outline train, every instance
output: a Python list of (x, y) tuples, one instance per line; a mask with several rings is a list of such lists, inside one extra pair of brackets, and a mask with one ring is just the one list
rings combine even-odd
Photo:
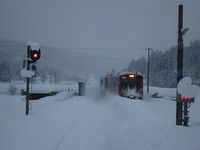
[(142, 74), (134, 73), (120, 73), (113, 75), (114, 74), (106, 75), (106, 76), (101, 78), (100, 81), (101, 94), (102, 93), (114, 93), (120, 96), (129, 98), (134, 99), (143, 99), (143, 76)]

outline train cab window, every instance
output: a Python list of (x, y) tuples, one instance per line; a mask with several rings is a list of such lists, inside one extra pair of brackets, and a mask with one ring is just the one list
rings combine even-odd
[(136, 86), (138, 87), (142, 87), (143, 85), (143, 78), (139, 76), (139, 77), (136, 78)]
[(123, 87), (127, 87), (128, 85), (127, 78), (126, 77), (122, 77), (120, 81), (120, 86)]
[(134, 88), (135, 84), (135, 80), (131, 79), (129, 79), (129, 87)]

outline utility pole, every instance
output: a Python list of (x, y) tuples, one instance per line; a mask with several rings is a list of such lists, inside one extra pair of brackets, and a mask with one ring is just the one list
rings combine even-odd
[(150, 63), (150, 50), (153, 50), (150, 48), (145, 49), (148, 50), (148, 56), (147, 69), (147, 93), (149, 93), (149, 77)]
[[(178, 45), (177, 62), (177, 86), (179, 82), (183, 77), (183, 35), (190, 29), (188, 28), (187, 28), (183, 30), (182, 31), (183, 27), (183, 5), (179, 5), (178, 14)], [(188, 109), (187, 111), (188, 106), (188, 102), (181, 102), (180, 99), (181, 95), (177, 92), (176, 107), (176, 125), (182, 125), (182, 124), (184, 120), (184, 126), (188, 126)], [(183, 120), (183, 116), (184, 114), (184, 118)], [(184, 107), (183, 106), (184, 103)]]
[[(177, 86), (179, 82), (183, 77), (183, 42), (182, 33), (181, 29), (182, 31), (183, 21), (183, 5), (179, 5), (178, 14), (178, 45), (177, 62)], [(176, 109), (176, 125), (182, 125), (182, 102), (179, 101), (180, 96), (177, 91)]]
[(57, 71), (55, 71), (55, 81), (54, 82), (56, 86), (57, 83)]

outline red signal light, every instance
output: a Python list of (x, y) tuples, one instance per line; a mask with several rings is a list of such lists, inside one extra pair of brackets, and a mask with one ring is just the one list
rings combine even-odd
[(30, 58), (31, 58), (33, 62), (35, 62), (40, 59), (40, 49), (38, 50), (31, 50), (30, 53)]
[(180, 97), (180, 101), (185, 102), (194, 102), (194, 98), (186, 97)]
[(37, 58), (38, 56), (38, 54), (36, 53), (32, 55), (34, 56), (32, 57)]
[(192, 98), (186, 97), (180, 97), (181, 100), (192, 100)]

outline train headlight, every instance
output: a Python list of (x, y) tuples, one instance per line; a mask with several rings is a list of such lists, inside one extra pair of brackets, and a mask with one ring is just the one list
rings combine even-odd
[(132, 74), (129, 75), (130, 78), (134, 78), (134, 75)]

